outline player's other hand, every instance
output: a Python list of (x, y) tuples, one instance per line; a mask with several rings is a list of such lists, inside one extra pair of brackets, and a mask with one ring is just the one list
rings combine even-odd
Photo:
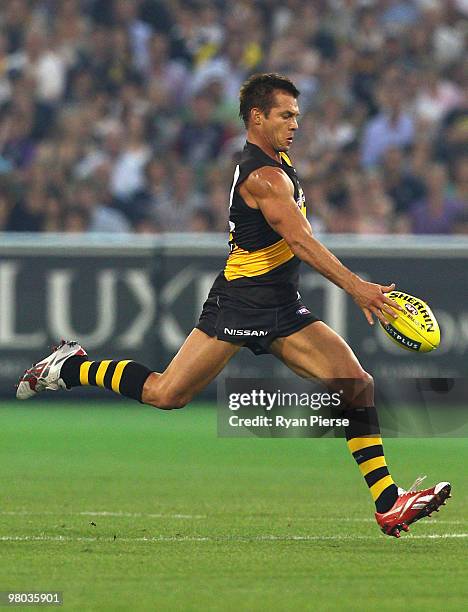
[(374, 315), (384, 324), (389, 323), (383, 314), (385, 313), (394, 319), (398, 318), (398, 314), (394, 310), (403, 310), (397, 303), (385, 295), (387, 293), (395, 289), (395, 283), (385, 286), (369, 282), (359, 279), (353, 288), (352, 295), (354, 300), (363, 311), (367, 320), (370, 325), (374, 325)]

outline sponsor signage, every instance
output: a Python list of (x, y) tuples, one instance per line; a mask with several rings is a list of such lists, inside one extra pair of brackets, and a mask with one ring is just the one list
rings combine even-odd
[(395, 341), (399, 343), (406, 348), (412, 350), (417, 351), (421, 348), (421, 343), (411, 339), (406, 336), (394, 328), (391, 324), (386, 324), (385, 328)]

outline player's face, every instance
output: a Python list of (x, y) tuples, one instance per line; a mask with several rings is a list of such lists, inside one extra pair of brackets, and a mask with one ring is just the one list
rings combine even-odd
[(298, 124), (297, 120), (300, 113), (296, 99), (292, 95), (278, 90), (275, 95), (275, 104), (270, 111), (268, 116), (262, 115), (262, 127), (267, 138), (275, 151), (282, 152), (287, 152), (292, 143), (295, 132), (298, 128)]

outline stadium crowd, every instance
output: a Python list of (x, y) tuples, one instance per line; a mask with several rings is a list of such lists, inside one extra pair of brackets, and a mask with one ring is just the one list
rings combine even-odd
[(291, 154), (303, 184), (313, 227), (322, 232), (379, 234), (400, 233), (468, 233), (468, 77), (466, 49), (468, 0), (235, 0), (2, 0), (0, 7), (0, 231), (119, 232), (225, 231), (233, 164), (246, 137), (238, 115), (238, 90), (244, 79), (254, 72), (278, 72), (288, 75), (300, 89), (301, 120)]

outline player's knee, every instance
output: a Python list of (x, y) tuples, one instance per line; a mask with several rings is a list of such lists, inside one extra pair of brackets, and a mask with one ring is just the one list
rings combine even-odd
[(356, 373), (353, 379), (355, 391), (359, 394), (365, 393), (368, 394), (373, 394), (374, 386), (374, 381), (372, 376), (367, 372), (364, 369), (360, 368)]
[(351, 405), (358, 406), (369, 406), (374, 405), (374, 384), (373, 377), (367, 372), (361, 368), (359, 374), (356, 378), (356, 384), (354, 390), (354, 396), (351, 402)]
[(358, 376), (356, 376), (356, 377), (362, 385), (366, 386), (373, 387), (374, 383), (373, 377), (367, 372), (362, 368), (359, 369)]
[(373, 386), (373, 377), (367, 372), (358, 364), (353, 364), (352, 367), (348, 367), (346, 370), (346, 377), (341, 374), (338, 378), (343, 378), (348, 380), (350, 385), (363, 387), (366, 386)]
[(343, 395), (344, 401), (349, 408), (361, 406), (369, 406), (374, 404), (374, 386), (372, 376), (367, 372), (358, 364), (352, 366), (354, 367), (348, 369), (346, 378), (338, 379), (335, 384), (339, 384), (340, 391)]
[(189, 398), (180, 393), (175, 392), (170, 390), (162, 390), (150, 398), (150, 404), (159, 409), (165, 410), (169, 410), (180, 409), (186, 406), (189, 400)]
[(164, 410), (170, 410), (183, 408), (191, 400), (191, 396), (184, 390), (179, 388), (170, 382), (165, 380), (162, 375), (153, 375), (148, 378), (143, 389), (142, 400), (145, 404)]

